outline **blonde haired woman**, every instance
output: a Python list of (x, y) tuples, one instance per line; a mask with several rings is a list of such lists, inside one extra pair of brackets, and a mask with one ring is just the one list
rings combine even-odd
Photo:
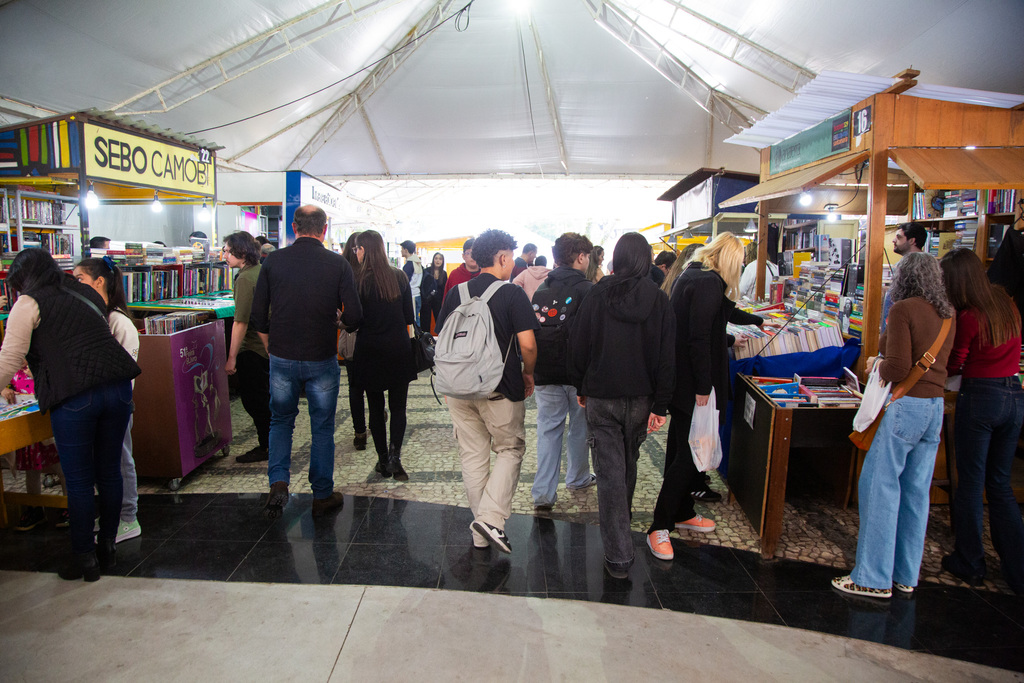
[(674, 554), (669, 536), (671, 530), (707, 533), (715, 530), (715, 523), (694, 512), (694, 499), (710, 502), (721, 500), (721, 495), (707, 488), (702, 474), (696, 470), (688, 444), (688, 434), (695, 405), (706, 405), (713, 387), (722, 417), (725, 413), (724, 406), (729, 397), (729, 370), (728, 347), (732, 343), (726, 332), (726, 323), (761, 324), (762, 318), (736, 310), (735, 302), (739, 297), (739, 282), (743, 261), (743, 244), (733, 233), (721, 233), (709, 244), (697, 250), (692, 259), (683, 269), (672, 290), (671, 302), (676, 318), (676, 378), (674, 394), (669, 404), (671, 418), (667, 441), (665, 475), (648, 534), (648, 545), (655, 558), (673, 560)]

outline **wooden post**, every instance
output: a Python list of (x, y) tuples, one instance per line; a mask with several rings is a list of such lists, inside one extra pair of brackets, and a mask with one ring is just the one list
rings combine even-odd
[(764, 301), (764, 289), (767, 272), (766, 265), (768, 253), (768, 201), (762, 201), (758, 203), (757, 262), (755, 293), (755, 301)]
[(888, 169), (888, 150), (892, 140), (895, 114), (895, 94), (879, 94), (873, 97), (872, 117), (872, 137), (869, 161), (868, 212), (866, 249), (865, 290), (861, 359), (877, 355), (882, 305), (882, 271), (884, 251)]

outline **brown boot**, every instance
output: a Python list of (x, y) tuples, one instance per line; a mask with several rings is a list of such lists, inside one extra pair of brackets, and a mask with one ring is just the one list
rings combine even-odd
[(265, 514), (268, 519), (274, 519), (278, 518), (282, 515), (283, 509), (287, 503), (289, 498), (289, 491), (287, 482), (280, 481), (272, 484), (270, 490), (265, 507)]
[(312, 517), (316, 518), (324, 515), (332, 510), (342, 507), (344, 503), (344, 495), (340, 492), (333, 492), (330, 496), (323, 498), (314, 498), (312, 505)]

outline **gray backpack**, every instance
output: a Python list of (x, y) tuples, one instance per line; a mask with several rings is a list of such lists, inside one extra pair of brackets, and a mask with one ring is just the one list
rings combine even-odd
[(446, 319), (438, 337), (435, 349), (436, 389), (440, 393), (450, 397), (468, 400), (486, 398), (495, 391), (503, 375), (507, 354), (511, 351), (513, 336), (509, 342), (509, 348), (503, 355), (495, 337), (493, 321), (488, 301), (500, 287), (511, 283), (498, 281), (491, 284), (480, 297), (470, 297), (468, 283), (458, 285), (460, 303)]

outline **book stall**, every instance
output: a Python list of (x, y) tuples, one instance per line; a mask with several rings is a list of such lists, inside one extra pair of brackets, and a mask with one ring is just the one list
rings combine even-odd
[[(954, 247), (971, 248), (988, 264), (1012, 224), (1021, 221), (1021, 193), (1024, 186), (1024, 110), (900, 95), (916, 73), (908, 72), (888, 91), (873, 95), (828, 120), (761, 150), (761, 183), (721, 202), (723, 208), (758, 203), (758, 279), (755, 291), (771, 293), (767, 302), (740, 302), (748, 310), (769, 318), (763, 329), (732, 327), (729, 333), (744, 341), (733, 362), (734, 402), (725, 437), (733, 443), (726, 467), (729, 488), (762, 536), (762, 554), (770, 558), (778, 539), (791, 451), (806, 450), (814, 456), (803, 458), (800, 466), (814, 468), (820, 480), (832, 486), (837, 504), (846, 505), (854, 495), (860, 454), (847, 439), (857, 407), (857, 376), (866, 357), (877, 355), (883, 293), (899, 257), (886, 248), (896, 223), (922, 222), (931, 234), (927, 250), (938, 258)], [(824, 235), (805, 225), (783, 236), (783, 251), (779, 277), (766, 276), (770, 214), (830, 214), (823, 223), (850, 222), (853, 233)], [(945, 502), (955, 486), (951, 396), (947, 394), (947, 414), (933, 482), (932, 502)], [(839, 358), (812, 369), (800, 365), (829, 352)]]
[[(218, 450), (226, 454), (231, 435), (228, 384), (224, 370), (226, 342), (225, 321), (234, 315), (231, 272), (227, 265), (211, 259), (210, 239), (192, 235), (198, 226), (209, 221), (217, 201), (215, 145), (106, 112), (90, 110), (0, 128), (0, 283), (17, 252), (24, 248), (46, 248), (62, 268), (69, 270), (84, 257), (108, 256), (122, 269), (127, 300), (140, 330), (140, 375), (135, 384), (134, 456), (140, 476), (168, 477), (174, 489), (189, 472)], [(18, 437), (29, 420), (34, 443), (48, 416), (13, 415), (0, 422), (0, 438)], [(108, 249), (89, 249), (93, 232), (111, 238)], [(156, 240), (172, 234), (187, 246), (162, 247)], [(0, 284), (1, 293), (9, 295), (8, 312), (16, 297)], [(167, 403), (174, 405), (173, 420), (167, 420)], [(170, 215), (158, 219), (166, 204)]]

